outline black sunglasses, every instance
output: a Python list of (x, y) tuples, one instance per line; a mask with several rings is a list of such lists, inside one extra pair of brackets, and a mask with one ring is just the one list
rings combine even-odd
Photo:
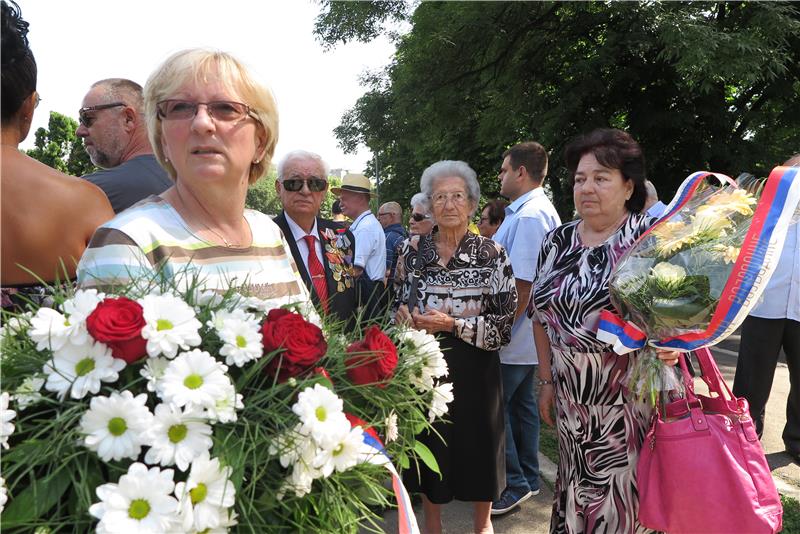
[(90, 127), (96, 119), (96, 117), (87, 115), (88, 112), (98, 111), (117, 107), (126, 106), (127, 104), (120, 102), (113, 103), (94, 106), (79, 108), (79, 123), (86, 127)]
[(412, 213), (411, 215), (411, 219), (412, 219), (416, 222), (422, 222), (423, 220), (430, 219), (430, 215), (428, 214)]
[(290, 192), (297, 192), (302, 190), (304, 184), (306, 184), (310, 192), (321, 192), (326, 190), (328, 186), (327, 180), (315, 177), (305, 179), (299, 178), (294, 178), (286, 179), (281, 182), (284, 189)]

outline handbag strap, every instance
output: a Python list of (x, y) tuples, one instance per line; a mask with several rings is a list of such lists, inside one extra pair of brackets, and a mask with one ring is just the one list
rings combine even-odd
[(420, 235), (419, 239), (418, 239), (416, 255), (414, 259), (414, 269), (412, 276), (408, 301), (407, 305), (410, 313), (417, 305), (417, 291), (421, 276), (424, 271), (424, 261), (422, 257), (422, 246), (425, 235)]
[[(716, 396), (723, 400), (731, 411), (736, 412), (740, 411), (739, 403), (722, 376), (708, 348), (704, 348), (693, 350), (699, 363), (702, 378), (708, 387), (711, 394)], [(679, 362), (686, 392), (686, 397), (690, 405), (700, 402), (694, 390), (692, 377), (689, 373), (685, 358), (688, 357), (682, 353), (679, 358)]]

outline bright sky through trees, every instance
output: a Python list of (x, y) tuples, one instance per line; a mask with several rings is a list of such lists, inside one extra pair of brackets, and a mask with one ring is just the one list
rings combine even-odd
[(393, 47), (384, 37), (368, 44), (356, 43), (338, 46), (326, 53), (312, 35), (314, 19), (321, 8), (309, 0), (227, 0), (223, 2), (203, 0), (82, 0), (75, 2), (56, 0), (18, 0), (23, 16), (30, 24), (29, 40), (39, 68), (38, 89), (43, 100), (36, 111), (31, 131), (22, 148), (32, 148), (36, 127), (46, 127), (50, 111), (57, 111), (76, 118), (81, 101), (92, 82), (109, 77), (129, 78), (143, 84), (156, 66), (173, 52), (190, 47), (211, 47), (231, 52), (246, 63), (260, 80), (271, 87), (277, 98), (280, 115), (280, 136), (275, 159), (294, 149), (301, 148), (320, 153), (332, 167), (361, 172), (371, 153), (362, 147), (358, 153), (346, 155), (338, 147), (332, 131), (339, 123), (343, 112), (352, 106), (363, 92), (358, 78), (366, 70), (380, 68), (390, 62)]

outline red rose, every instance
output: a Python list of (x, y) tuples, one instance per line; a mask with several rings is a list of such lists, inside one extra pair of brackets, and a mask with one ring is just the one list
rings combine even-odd
[(113, 356), (131, 364), (146, 355), (146, 341), (141, 335), (142, 329), (145, 325), (141, 304), (125, 297), (104, 299), (87, 318), (87, 330), (94, 339), (107, 345), (112, 349)]
[(269, 312), (261, 330), (265, 353), (269, 353), (279, 349), (286, 349), (275, 355), (266, 368), (267, 372), (273, 376), (277, 375), (280, 383), (291, 377), (296, 376), (312, 368), (327, 351), (327, 345), (321, 329), (305, 320), (302, 315), (285, 309), (274, 309)]
[(347, 353), (353, 355), (346, 360), (348, 378), (357, 385), (376, 384), (380, 387), (385, 387), (385, 381), (391, 378), (398, 361), (397, 349), (388, 336), (376, 326), (372, 325), (367, 329), (364, 339), (350, 344), (347, 349)]

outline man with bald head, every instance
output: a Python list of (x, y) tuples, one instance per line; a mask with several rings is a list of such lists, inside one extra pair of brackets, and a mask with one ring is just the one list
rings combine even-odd
[(397, 260), (397, 249), (399, 244), (408, 237), (408, 234), (401, 224), (402, 218), (402, 209), (399, 203), (393, 201), (382, 204), (377, 213), (377, 218), (384, 230), (386, 242), (386, 269), (390, 287), (393, 279)]
[(111, 78), (94, 83), (84, 98), (79, 114), (80, 125), (76, 132), (77, 136), (83, 138), (86, 150), (93, 164), (103, 169), (83, 177), (101, 188), (108, 198), (116, 214), (149, 196), (159, 194), (172, 185), (167, 173), (156, 161), (148, 138), (144, 119), (142, 87), (133, 81), (120, 78)]

